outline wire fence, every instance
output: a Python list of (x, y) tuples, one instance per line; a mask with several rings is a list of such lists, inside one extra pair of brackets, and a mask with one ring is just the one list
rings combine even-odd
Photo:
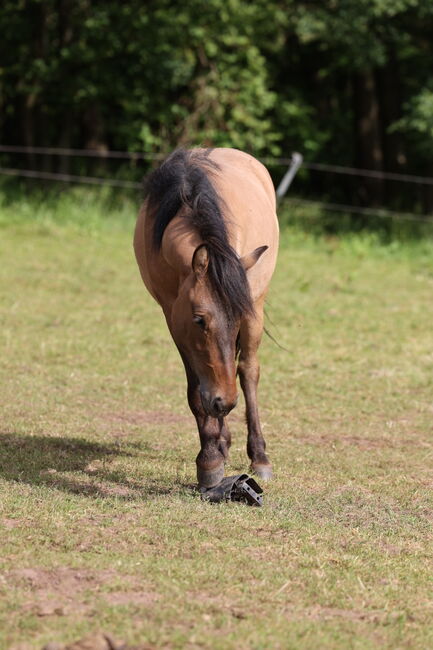
[(86, 157), (104, 159), (142, 160), (151, 161), (163, 160), (168, 154), (163, 154), (120, 151), (102, 149), (77, 149), (65, 148), (43, 147), (11, 146), (13, 145), (0, 145), (0, 152), (7, 153), (43, 155), (50, 155), (68, 157)]
[(20, 169), (8, 168), (0, 167), (0, 174), (11, 176), (16, 176), (35, 179), (59, 181), (69, 183), (79, 183), (103, 186), (109, 186), (133, 189), (137, 189), (141, 188), (142, 184), (138, 182), (116, 179), (93, 177), (81, 175), (76, 175), (41, 171)]
[[(300, 198), (287, 198), (285, 202), (295, 205), (304, 205), (332, 212), (339, 212), (347, 214), (359, 214), (383, 219), (390, 218), (400, 221), (409, 221), (426, 223), (426, 217), (412, 213), (400, 212), (386, 209), (361, 207), (329, 202), (314, 201)], [(312, 219), (318, 218), (319, 215), (311, 215)]]
[[(0, 145), (0, 153), (9, 154), (44, 156), (77, 157), (105, 160), (145, 161), (149, 162), (163, 160), (167, 154), (105, 150), (61, 148), (57, 147), (33, 147), (9, 145)], [(143, 184), (139, 182), (113, 178), (105, 178), (90, 176), (30, 169), (20, 169), (0, 166), (0, 175), (11, 176), (68, 183), (74, 183), (101, 186), (108, 186), (129, 189), (140, 189)], [(418, 214), (378, 208), (370, 208), (345, 204), (296, 198), (284, 199), (294, 205), (304, 205), (323, 210), (351, 214), (365, 215), (382, 219), (389, 218), (394, 220), (423, 222), (430, 221), (428, 217)], [(387, 180), (418, 185), (433, 186), (433, 178), (431, 177), (373, 170), (329, 164), (303, 161), (301, 167), (308, 170), (383, 180)], [(265, 165), (286, 167), (292, 164), (294, 158), (280, 157), (265, 157), (260, 159)]]
[[(119, 159), (134, 161), (144, 160), (149, 161), (161, 161), (170, 153), (155, 153), (133, 152), (99, 149), (79, 149), (52, 147), (35, 147), (4, 145), (0, 145), (0, 152), (7, 153), (41, 155), (51, 155), (65, 157), (84, 157), (97, 158), (102, 160)], [(307, 169), (331, 173), (350, 175), (386, 180), (428, 185), (433, 185), (433, 177), (382, 171), (330, 164), (310, 162), (303, 160), (302, 167)], [(287, 166), (291, 164), (292, 157), (264, 157), (259, 159), (263, 164), (277, 166)]]

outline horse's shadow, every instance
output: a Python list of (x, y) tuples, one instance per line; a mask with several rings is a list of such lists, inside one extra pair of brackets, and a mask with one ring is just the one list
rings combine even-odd
[[(193, 486), (180, 481), (174, 484), (166, 477), (147, 479), (144, 484), (130, 479), (124, 470), (111, 470), (106, 461), (112, 456), (135, 456), (134, 452), (128, 451), (115, 443), (97, 443), (71, 437), (57, 437), (38, 435), (32, 436), (0, 431), (0, 477), (7, 481), (37, 486), (42, 486), (88, 497), (103, 498), (115, 498), (127, 500), (144, 500), (161, 495), (174, 494), (193, 490)], [(146, 443), (139, 446), (146, 451)], [(149, 448), (149, 453), (155, 452)]]

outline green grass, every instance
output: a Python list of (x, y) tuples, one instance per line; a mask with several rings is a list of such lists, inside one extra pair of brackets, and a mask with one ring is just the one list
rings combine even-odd
[[(276, 479), (265, 487), (265, 508), (255, 509), (237, 504), (208, 505), (193, 490), (198, 437), (186, 403), (184, 373), (159, 309), (144, 290), (132, 255), (133, 199), (113, 201), (77, 191), (55, 199), (3, 201), (0, 208), (0, 301), (1, 405), (0, 440), (0, 648), (39, 649), (50, 640), (71, 642), (100, 629), (131, 644), (147, 643), (157, 648), (299, 648), (425, 648), (433, 646), (432, 554), (433, 368), (433, 244), (428, 240), (382, 243), (374, 234), (319, 238), (286, 227), (282, 233), (281, 252), (268, 303), (269, 328), (286, 352), (265, 337), (262, 345), (261, 414)], [(231, 417), (234, 440), (228, 474), (247, 470), (242, 404)]]

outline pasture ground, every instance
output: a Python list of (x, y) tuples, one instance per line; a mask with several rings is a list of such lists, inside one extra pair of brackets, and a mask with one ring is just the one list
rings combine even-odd
[[(38, 650), (49, 641), (71, 642), (100, 629), (127, 642), (153, 648), (265, 649), (270, 648), (433, 648), (432, 522), (433, 456), (433, 246), (431, 242), (381, 244), (374, 236), (315, 237), (284, 228), (278, 267), (268, 300), (269, 328), (286, 352), (265, 337), (262, 347), (261, 414), (276, 479), (265, 487), (265, 508), (255, 509), (238, 504), (208, 505), (194, 491), (197, 434), (186, 404), (183, 371), (159, 309), (142, 287), (131, 249), (133, 210), (129, 201), (105, 209), (86, 193), (71, 193), (57, 203), (8, 202), (0, 208), (1, 425), (0, 430), (0, 649)], [(247, 470), (242, 404), (230, 417), (234, 440), (228, 474)]]

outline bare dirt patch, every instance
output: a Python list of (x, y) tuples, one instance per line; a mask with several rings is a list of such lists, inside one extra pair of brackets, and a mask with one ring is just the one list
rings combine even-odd
[(81, 590), (89, 583), (96, 585), (100, 585), (110, 580), (115, 574), (109, 570), (98, 572), (85, 569), (74, 569), (66, 567), (59, 567), (55, 569), (33, 568), (14, 569), (6, 573), (6, 580), (26, 586), (33, 590), (39, 590), (54, 589), (60, 593), (67, 593), (71, 591)]
[[(155, 650), (155, 647), (148, 644), (141, 644), (138, 646), (132, 646), (126, 645), (123, 641), (115, 640), (111, 635), (98, 632), (67, 645), (54, 641), (45, 645), (41, 650)], [(28, 644), (19, 644), (12, 647), (10, 650), (30, 650), (31, 646)]]
[(73, 613), (85, 613), (89, 609), (83, 599), (84, 592), (89, 588), (97, 589), (112, 579), (114, 574), (110, 571), (96, 572), (83, 569), (75, 569), (60, 567), (55, 569), (33, 568), (16, 569), (5, 573), (6, 584), (24, 589), (31, 599), (25, 599), (22, 607), (23, 611), (29, 611), (39, 616), (62, 615)]
[(108, 604), (116, 606), (128, 605), (145, 606), (149, 606), (156, 602), (158, 598), (155, 593), (144, 591), (125, 591), (123, 592), (114, 592), (105, 594), (104, 599)]
[(133, 576), (122, 576), (122, 582), (125, 586), (126, 591), (104, 591), (119, 576), (112, 570), (97, 571), (85, 569), (76, 569), (65, 567), (58, 567), (54, 569), (32, 568), (16, 569), (6, 572), (3, 577), (8, 586), (22, 588), (29, 597), (24, 599), (22, 610), (41, 617), (54, 615), (63, 616), (74, 613), (83, 614), (89, 614), (92, 608), (86, 600), (86, 591), (91, 589), (92, 595), (99, 592), (102, 598), (111, 605), (124, 605), (133, 603), (139, 606), (150, 606), (158, 599), (158, 595), (150, 590), (143, 591), (141, 583)]
[(4, 519), (0, 519), (0, 529), (3, 528), (7, 530), (11, 530), (26, 525), (26, 523), (24, 520), (5, 518)]
[(316, 605), (305, 610), (305, 617), (316, 621), (331, 620), (337, 618), (344, 619), (350, 621), (365, 621), (377, 623), (383, 623), (386, 617), (384, 610), (365, 610), (345, 609), (333, 607), (327, 607)]

